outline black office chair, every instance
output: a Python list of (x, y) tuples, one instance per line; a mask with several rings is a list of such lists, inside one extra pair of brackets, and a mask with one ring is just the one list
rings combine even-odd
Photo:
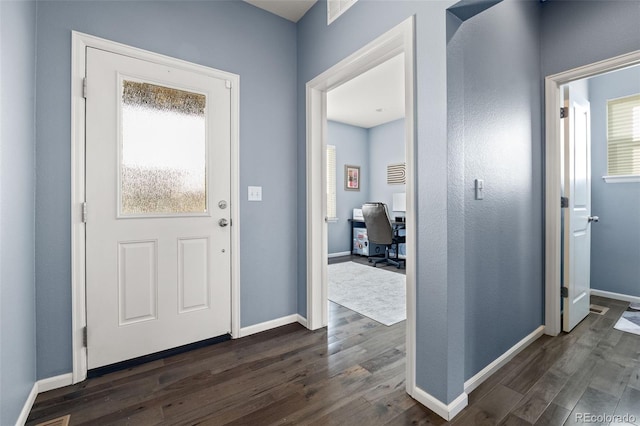
[[(362, 207), (362, 211), (367, 231), (369, 245), (374, 244), (385, 245), (385, 256), (381, 258), (379, 257), (369, 257), (369, 261), (375, 266), (379, 263), (385, 263), (393, 265), (400, 269), (403, 264), (405, 264), (405, 260), (398, 257), (399, 249), (398, 244), (405, 242), (405, 237), (397, 235), (390, 220), (386, 204), (378, 202), (373, 203), (365, 203)], [(395, 257), (391, 258), (389, 255), (390, 248), (395, 245)]]

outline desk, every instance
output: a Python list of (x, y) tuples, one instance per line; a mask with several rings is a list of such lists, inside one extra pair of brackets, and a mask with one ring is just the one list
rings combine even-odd
[[(354, 251), (354, 228), (362, 228), (366, 229), (366, 225), (364, 220), (352, 219), (347, 219), (351, 223), (350, 230), (351, 230), (350, 234), (350, 240), (351, 254), (357, 254)], [(393, 227), (396, 233), (399, 229), (405, 229), (406, 222), (402, 222), (392, 221), (391, 223)]]

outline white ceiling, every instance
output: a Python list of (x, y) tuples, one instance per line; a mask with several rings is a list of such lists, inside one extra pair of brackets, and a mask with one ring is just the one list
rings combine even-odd
[(248, 3), (289, 20), (295, 23), (315, 4), (317, 0), (243, 0)]
[(327, 93), (327, 119), (365, 128), (369, 128), (405, 117), (404, 76), (404, 54), (402, 53), (336, 88)]

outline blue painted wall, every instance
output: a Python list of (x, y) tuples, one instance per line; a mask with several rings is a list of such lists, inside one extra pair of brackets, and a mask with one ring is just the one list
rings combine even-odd
[[(469, 379), (543, 323), (543, 227), (541, 109), (542, 86), (540, 72), (539, 41), (539, 7), (536, 3), (505, 1), (464, 23), (456, 35), (462, 38), (464, 82), (464, 194), (466, 317), (465, 339), (466, 345), (465, 379)], [(475, 178), (484, 179), (485, 195), (483, 200), (475, 200), (474, 183)]]
[[(370, 185), (369, 200), (374, 202), (381, 201), (388, 205), (390, 214), (393, 218), (394, 213), (392, 211), (393, 193), (405, 193), (406, 184), (397, 184), (391, 185), (387, 183), (387, 166), (391, 164), (403, 163), (406, 161), (405, 152), (405, 134), (404, 127), (405, 123), (404, 119), (400, 119), (368, 129), (369, 153), (370, 174), (369, 181)], [(398, 215), (404, 216), (404, 213)]]
[[(338, 221), (328, 224), (328, 254), (351, 251), (350, 234), (350, 224), (347, 219), (352, 218), (353, 208), (358, 208), (369, 199), (370, 187), (369, 149), (367, 129), (333, 121), (328, 121), (328, 132), (327, 143), (336, 146), (336, 201)], [(344, 165), (355, 165), (360, 166), (361, 178), (361, 186), (360, 191), (346, 191), (344, 183)]]
[[(70, 191), (70, 97), (71, 29), (241, 75), (240, 76), (240, 156), (241, 232), (241, 325), (246, 326), (297, 313), (297, 263), (291, 260), (297, 257), (296, 223), (298, 207), (297, 188), (304, 185), (304, 174), (295, 168), (296, 160), (296, 28), (295, 24), (240, 1), (203, 2), (199, 1), (69, 1), (46, 1), (38, 4), (37, 73), (37, 156), (36, 255), (38, 355), (38, 379), (71, 372), (71, 292)], [(263, 201), (248, 203), (246, 197), (248, 185), (263, 185)]]
[(592, 176), (592, 214), (600, 216), (600, 222), (591, 226), (591, 287), (595, 289), (640, 297), (640, 183), (605, 183), (602, 177), (607, 175), (607, 100), (614, 99), (640, 93), (640, 67), (636, 67), (589, 79), (589, 88), (591, 108)]
[(34, 259), (35, 139), (34, 115), (35, 111), (35, 94), (34, 89), (35, 65), (36, 3), (32, 1), (1, 1), (0, 9), (0, 216), (0, 425), (14, 425), (36, 380), (36, 325)]
[(540, 33), (543, 77), (606, 59), (636, 50), (640, 48), (640, 2), (623, 0), (596, 0), (588, 1), (554, 0), (541, 3), (542, 15)]

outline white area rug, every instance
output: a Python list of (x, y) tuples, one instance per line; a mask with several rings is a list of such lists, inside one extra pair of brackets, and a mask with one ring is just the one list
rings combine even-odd
[(406, 319), (406, 284), (405, 275), (388, 271), (371, 266), (359, 264), (352, 262), (345, 262), (328, 265), (328, 283), (329, 299), (334, 302), (383, 324), (389, 326)]
[(635, 334), (640, 336), (640, 311), (631, 309), (625, 311), (614, 327), (614, 328), (618, 330)]

